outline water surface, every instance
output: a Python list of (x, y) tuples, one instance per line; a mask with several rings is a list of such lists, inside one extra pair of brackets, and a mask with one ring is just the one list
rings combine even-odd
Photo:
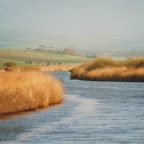
[(42, 144), (84, 144), (129, 144), (127, 143), (136, 144), (144, 144), (144, 84), (142, 83), (113, 82), (95, 82), (89, 81), (69, 80), (69, 72), (58, 72), (53, 74), (59, 78), (63, 80), (66, 94), (64, 103), (47, 109), (39, 110), (35, 112), (26, 113), (16, 116), (12, 117), (8, 117), (0, 120), (0, 143), (5, 144), (14, 144), (12, 143), (24, 144), (22, 143), (31, 144), (35, 143)]

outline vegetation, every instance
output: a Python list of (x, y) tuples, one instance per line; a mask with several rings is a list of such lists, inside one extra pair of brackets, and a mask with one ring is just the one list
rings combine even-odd
[(73, 65), (67, 64), (68, 65), (61, 64), (63, 65), (54, 65), (40, 66), (34, 66), (20, 67), (16, 66), (18, 67), (12, 67), (11, 69), (11, 67), (7, 69), (7, 67), (3, 69), (1, 67), (0, 72), (5, 71), (10, 71), (15, 72), (13, 71), (18, 72), (33, 72), (48, 71), (69, 71), (78, 65), (71, 64)]
[(3, 64), (3, 68), (7, 71), (11, 71), (16, 67), (16, 63), (14, 62), (6, 62)]
[(38, 51), (20, 50), (13, 50), (9, 51), (4, 49), (0, 49), (0, 65), (2, 68), (3, 63), (7, 61), (13, 61), (19, 66), (28, 66), (43, 65), (47, 65), (49, 63), (54, 64), (58, 63), (65, 64), (63, 63), (70, 64), (81, 63), (86, 62), (92, 59), (88, 58), (87, 58), (83, 56), (76, 56), (68, 54), (60, 53), (55, 53), (46, 51)]
[(43, 71), (69, 71), (78, 65), (50, 65), (48, 66), (42, 66), (39, 68)]
[(144, 58), (133, 58), (122, 61), (118, 61), (108, 58), (97, 58), (97, 59), (91, 62), (89, 62), (85, 64), (83, 64), (71, 70), (71, 78), (74, 79), (88, 80), (97, 81), (129, 81), (140, 82), (144, 82)]
[(18, 112), (28, 110), (32, 110), (36, 109), (40, 107), (46, 107), (54, 104), (59, 103), (62, 101), (63, 97), (62, 98), (63, 92), (62, 84), (61, 82), (46, 74), (39, 73), (35, 72), (24, 72), (26, 73), (20, 72), (1, 72), (0, 75), (0, 115), (2, 114)]
[(33, 71), (36, 72), (41, 71), (41, 67), (37, 66), (30, 66), (26, 67), (20, 67), (16, 69), (16, 71), (29, 72)]

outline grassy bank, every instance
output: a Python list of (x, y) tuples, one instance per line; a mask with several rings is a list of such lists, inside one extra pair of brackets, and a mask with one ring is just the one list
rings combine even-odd
[(0, 67), (6, 61), (13, 61), (19, 66), (27, 66), (44, 65), (48, 65), (49, 63), (54, 64), (68, 64), (83, 63), (91, 60), (91, 58), (87, 58), (83, 56), (76, 56), (65, 54), (56, 53), (48, 52), (40, 52), (34, 51), (22, 50), (18, 50), (14, 49), (12, 50), (0, 49)]
[(63, 90), (61, 82), (50, 76), (49, 75), (35, 72), (0, 72), (0, 115), (8, 113), (12, 113), (17, 112), (28, 110), (33, 110), (42, 107), (47, 107), (54, 104), (59, 103), (62, 101)]
[(144, 82), (144, 58), (135, 58), (129, 59), (122, 61), (118, 61), (108, 58), (97, 58), (97, 59), (91, 62), (89, 62), (85, 64), (83, 64), (71, 70), (71, 78), (74, 79), (86, 80), (97, 81), (117, 81), (136, 82)]

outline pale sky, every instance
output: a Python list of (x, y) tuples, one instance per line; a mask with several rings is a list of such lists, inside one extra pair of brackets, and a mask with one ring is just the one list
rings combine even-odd
[(8, 31), (30, 33), (37, 34), (42, 36), (46, 36), (52, 39), (56, 40), (71, 46), (72, 45), (76, 47), (94, 48), (101, 47), (117, 47), (121, 48), (134, 47), (144, 47), (144, 0), (0, 0), (0, 31)]

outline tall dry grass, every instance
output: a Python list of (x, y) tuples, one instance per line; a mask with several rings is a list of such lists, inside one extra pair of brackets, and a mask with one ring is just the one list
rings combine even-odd
[(88, 72), (81, 76), (83, 77), (80, 78), (88, 80), (101, 81), (123, 81), (132, 82), (130, 81), (137, 82), (144, 82), (144, 68), (136, 69), (132, 69), (125, 67), (120, 67), (115, 68), (109, 68), (99, 69)]
[(125, 81), (132, 82), (130, 81), (137, 82), (144, 82), (144, 58), (135, 58), (129, 59), (122, 61), (118, 61), (111, 59), (103, 58), (99, 58), (91, 62), (87, 63), (79, 66), (71, 70), (71, 78), (74, 79), (88, 80), (97, 81)]
[(39, 73), (35, 72), (1, 72), (0, 75), (0, 114), (3, 114), (17, 112), (36, 109), (40, 107), (47, 107), (54, 104), (59, 103), (62, 101), (63, 97), (63, 92), (62, 83), (53, 77), (46, 74)]
[(74, 68), (76, 65), (72, 65), (68, 64), (70, 65), (54, 65), (46, 66), (42, 66), (39, 68), (43, 71), (68, 71)]
[(72, 65), (68, 64), (70, 65), (64, 64), (66, 65), (56, 65), (42, 66), (36, 66), (22, 67), (15, 67), (8, 70), (4, 70), (7, 71), (14, 71), (19, 72), (17, 71), (27, 72), (31, 72), (46, 71), (68, 71), (72, 69), (78, 65), (74, 64)]

